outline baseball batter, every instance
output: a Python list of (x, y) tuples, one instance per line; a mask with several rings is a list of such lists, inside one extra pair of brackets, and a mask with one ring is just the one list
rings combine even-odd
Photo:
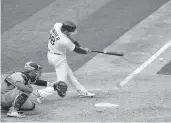
[[(52, 28), (50, 31), (50, 33), (48, 45), (48, 50), (47, 57), (50, 64), (54, 66), (56, 73), (57, 77), (57, 81), (61, 81), (66, 82), (68, 81), (68, 76), (71, 81), (69, 81), (76, 89), (80, 97), (92, 97), (96, 95), (93, 93), (88, 92), (88, 90), (83, 87), (78, 81), (74, 75), (72, 71), (68, 65), (67, 61), (66, 52), (69, 51), (73, 51), (77, 53), (83, 54), (87, 54), (89, 51), (89, 49), (87, 48), (82, 48), (78, 42), (74, 39), (73, 34), (74, 36), (77, 32), (76, 26), (73, 22), (67, 21), (68, 22), (60, 23), (56, 23)], [(47, 89), (38, 90), (38, 92), (42, 97), (46, 97), (49, 95), (53, 94), (54, 92), (53, 88), (45, 88)]]

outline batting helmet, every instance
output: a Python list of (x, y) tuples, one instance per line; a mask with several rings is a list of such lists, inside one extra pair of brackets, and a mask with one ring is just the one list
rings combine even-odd
[(67, 31), (71, 33), (73, 33), (77, 32), (76, 28), (76, 24), (70, 21), (67, 21), (63, 23), (62, 28), (63, 31)]

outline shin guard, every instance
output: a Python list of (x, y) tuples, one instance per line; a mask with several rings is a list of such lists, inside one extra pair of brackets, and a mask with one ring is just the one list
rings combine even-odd
[(28, 98), (29, 96), (27, 94), (23, 93), (21, 94), (19, 94), (15, 99), (13, 103), (13, 106), (19, 109), (25, 102)]

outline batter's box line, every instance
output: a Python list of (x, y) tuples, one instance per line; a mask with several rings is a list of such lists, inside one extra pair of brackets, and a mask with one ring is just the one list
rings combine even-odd
[[(98, 89), (92, 88), (90, 89), (86, 89), (89, 91), (93, 91), (91, 92), (96, 91), (106, 92), (105, 93), (109, 92), (109, 90)], [(77, 91), (75, 90), (70, 90), (67, 92), (71, 93), (75, 93)]]
[[(120, 88), (116, 86), (117, 87), (115, 87), (112, 89), (104, 89), (94, 88), (86, 89), (91, 92), (97, 91), (107, 93), (114, 91), (121, 90)], [(67, 92), (71, 93), (75, 93), (77, 91), (75, 90), (70, 90)]]

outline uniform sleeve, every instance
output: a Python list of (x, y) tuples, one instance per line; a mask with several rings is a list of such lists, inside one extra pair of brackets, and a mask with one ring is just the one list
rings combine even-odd
[(68, 39), (68, 40), (65, 44), (67, 50), (72, 51), (75, 49), (75, 44), (71, 41)]

